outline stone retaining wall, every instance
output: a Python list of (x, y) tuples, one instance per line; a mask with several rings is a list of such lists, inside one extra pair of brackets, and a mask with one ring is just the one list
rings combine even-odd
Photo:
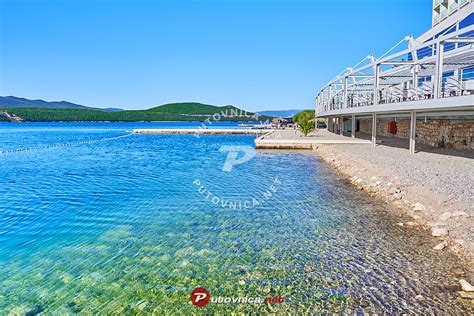
[[(429, 119), (425, 120), (420, 118), (417, 120), (416, 133), (416, 141), (420, 143), (435, 147), (450, 148), (460, 150), (474, 150), (474, 119)], [(388, 132), (388, 123), (394, 120), (390, 119), (378, 119), (377, 128), (377, 135), (409, 139), (410, 119), (396, 119), (397, 131), (396, 135)], [(372, 122), (371, 119), (359, 119), (359, 131), (370, 134)]]

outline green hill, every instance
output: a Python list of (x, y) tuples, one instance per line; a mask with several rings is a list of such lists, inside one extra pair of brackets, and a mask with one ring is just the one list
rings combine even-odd
[(220, 107), (211, 105), (196, 103), (174, 103), (160, 106), (145, 110), (128, 110), (117, 112), (108, 112), (90, 109), (68, 108), (32, 107), (16, 107), (0, 108), (0, 111), (4, 110), (11, 114), (14, 114), (22, 118), (26, 121), (42, 122), (55, 121), (127, 121), (131, 122), (138, 121), (204, 121), (208, 119), (215, 121), (265, 121), (271, 118), (242, 110), (232, 106), (224, 106)]

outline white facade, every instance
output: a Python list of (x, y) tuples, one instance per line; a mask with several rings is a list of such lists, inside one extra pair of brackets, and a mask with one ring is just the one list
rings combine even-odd
[[(354, 121), (356, 115), (373, 115), (374, 125), (378, 114), (408, 113), (415, 119), (417, 113), (425, 113), (435, 111), (474, 111), (474, 2), (470, 0), (434, 0), (433, 27), (417, 38), (407, 36), (389, 51), (379, 58), (370, 55), (353, 67), (349, 67), (326, 84), (319, 92), (316, 99), (316, 116), (329, 119), (338, 118), (341, 123), (344, 116), (349, 117)], [(414, 129), (411, 137), (414, 145)], [(410, 145), (410, 150), (414, 152), (414, 146)]]
[(433, 18), (432, 16), (433, 26), (434, 26), (451, 16), (459, 10), (463, 8), (462, 7), (470, 2), (470, 0), (433, 0)]

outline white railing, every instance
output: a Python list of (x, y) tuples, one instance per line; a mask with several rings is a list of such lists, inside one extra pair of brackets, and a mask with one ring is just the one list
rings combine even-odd
[[(384, 104), (460, 96), (467, 95), (474, 95), (474, 80), (460, 82), (456, 74), (441, 80), (441, 73), (467, 67), (474, 64), (474, 45), (457, 45), (452, 49), (443, 52), (440, 67), (438, 63), (436, 54), (424, 58), (417, 61), (406, 60), (406, 54), (416, 55), (418, 51), (431, 47), (440, 47), (442, 42), (449, 44), (462, 39), (464, 34), (474, 32), (474, 24), (460, 30), (447, 34), (410, 48), (376, 60), (371, 63), (338, 76), (320, 90), (317, 100), (317, 109), (318, 113), (354, 107), (369, 106), (376, 106), (376, 104)], [(385, 70), (378, 75), (379, 88), (375, 90), (376, 74), (375, 69), (383, 65)], [(417, 77), (412, 71), (419, 72), (420, 79), (432, 76), (431, 81), (424, 82), (419, 87)], [(458, 56), (463, 56), (460, 65), (451, 64), (457, 60)], [(452, 59), (443, 67), (445, 59)], [(357, 79), (360, 74), (364, 74), (362, 79)], [(347, 82), (346, 86), (344, 91), (344, 82)], [(437, 75), (440, 80), (435, 80)], [(438, 66), (439, 72), (435, 71)]]
[(448, 13), (451, 14), (457, 10), (458, 10), (459, 6), (458, 3), (455, 2), (453, 3), (449, 6)]

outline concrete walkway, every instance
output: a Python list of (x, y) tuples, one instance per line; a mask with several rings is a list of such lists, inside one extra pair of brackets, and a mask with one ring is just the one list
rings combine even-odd
[(327, 131), (328, 130), (318, 130), (305, 137), (300, 131), (291, 129), (283, 129), (281, 130), (274, 130), (256, 139), (255, 142), (257, 149), (311, 149), (321, 144), (356, 144), (371, 145), (370, 141), (362, 139), (355, 139), (338, 135)]

